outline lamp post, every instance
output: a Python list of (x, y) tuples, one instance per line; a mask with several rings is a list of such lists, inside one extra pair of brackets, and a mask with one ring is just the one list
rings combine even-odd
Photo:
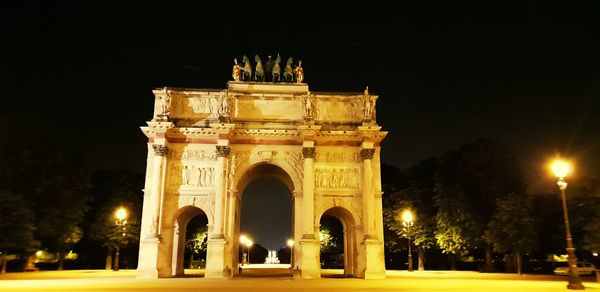
[(287, 245), (290, 249), (290, 267), (292, 267), (293, 256), (293, 252), (294, 240), (290, 239), (287, 240)]
[[(251, 239), (244, 235), (241, 235), (240, 238), (240, 243), (242, 246), (242, 265), (244, 265), (244, 263), (250, 263), (250, 259), (249, 256), (250, 252), (250, 248), (253, 244), (253, 242)], [(246, 247), (248, 252), (246, 254), (244, 247), (245, 246)]]
[(250, 250), (253, 244), (253, 241), (250, 239), (249, 238), (246, 242), (247, 246), (247, 258), (248, 256), (247, 263), (250, 264), (251, 264), (250, 257)]
[(241, 235), (240, 238), (240, 243), (242, 247), (242, 267), (246, 262), (246, 256), (245, 247), (248, 240), (248, 237), (244, 235)]
[(577, 261), (575, 253), (575, 249), (573, 245), (571, 232), (566, 201), (566, 194), (567, 183), (565, 178), (571, 170), (571, 166), (568, 162), (561, 160), (555, 160), (551, 166), (551, 170), (558, 179), (557, 184), (561, 192), (564, 219), (566, 234), (566, 240), (567, 246), (566, 250), (568, 255), (569, 275), (567, 288), (581, 290), (586, 289), (582, 283), (577, 270)]
[(406, 231), (408, 243), (408, 270), (409, 272), (413, 272), (413, 266), (412, 255), (411, 246), (410, 229), (413, 225), (414, 224), (413, 219), (413, 215), (411, 211), (409, 210), (405, 210), (402, 215), (403, 226), (406, 228)]
[(126, 219), (128, 214), (126, 209), (122, 207), (120, 207), (116, 210), (115, 215), (116, 220), (115, 222), (117, 229), (116, 246), (115, 261), (113, 269), (115, 271), (119, 271), (119, 267), (120, 247), (120, 236), (125, 237), (126, 235), (125, 230), (126, 232), (126, 228), (127, 220), (124, 219)]

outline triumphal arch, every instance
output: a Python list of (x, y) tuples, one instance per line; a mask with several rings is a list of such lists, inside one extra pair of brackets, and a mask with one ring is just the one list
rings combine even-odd
[(320, 278), (319, 222), (322, 215), (336, 216), (344, 227), (345, 274), (359, 278), (383, 278), (385, 273), (384, 262), (380, 161), (380, 143), (386, 134), (376, 122), (375, 104), (378, 96), (367, 92), (352, 93), (338, 92), (330, 93), (310, 92), (307, 83), (230, 81), (225, 89), (162, 88), (154, 90), (155, 102), (153, 119), (140, 129), (149, 139), (138, 270), (138, 277), (169, 277), (183, 274), (183, 259), (186, 225), (193, 216), (203, 213), (208, 217), (209, 234), (205, 278), (228, 278), (238, 274), (238, 257), (241, 201), (244, 188), (256, 178), (270, 177), (282, 180), (293, 196), (292, 220), (294, 245), (291, 266), (295, 278)]

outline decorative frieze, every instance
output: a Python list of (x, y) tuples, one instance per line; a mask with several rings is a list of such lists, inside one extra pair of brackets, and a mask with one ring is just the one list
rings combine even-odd
[(360, 173), (358, 168), (319, 168), (315, 170), (315, 187), (323, 189), (340, 189), (359, 188), (360, 177)]
[(151, 146), (153, 146), (154, 154), (158, 156), (163, 156), (163, 157), (168, 155), (169, 151), (168, 147), (164, 145), (161, 145), (155, 144)]
[(212, 161), (217, 159), (217, 153), (213, 151), (201, 150), (187, 150), (181, 151), (171, 150), (169, 153), (169, 158), (181, 160), (195, 160)]
[(375, 149), (371, 148), (363, 148), (365, 149), (361, 149), (360, 153), (361, 157), (363, 160), (368, 159), (373, 159), (375, 151)]
[(302, 150), (302, 154), (305, 159), (308, 158), (315, 158), (315, 156), (316, 152), (314, 147), (303, 147)]
[(359, 153), (355, 151), (349, 151), (339, 150), (323, 151), (322, 152), (320, 148), (316, 155), (316, 162), (343, 162), (350, 163), (359, 162)]

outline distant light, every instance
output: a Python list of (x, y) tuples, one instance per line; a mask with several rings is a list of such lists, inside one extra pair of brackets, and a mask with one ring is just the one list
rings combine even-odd
[(403, 221), (408, 223), (413, 221), (414, 218), (412, 212), (409, 210), (405, 210), (402, 215), (402, 219)]
[(294, 243), (294, 240), (290, 239), (288, 239), (287, 242), (287, 244), (289, 247), (293, 247)]
[(254, 244), (252, 240), (248, 239), (246, 242), (246, 245), (249, 247), (254, 245), (252, 244)]
[(241, 235), (239, 239), (239, 240), (242, 244), (246, 244), (247, 240), (248, 242), (248, 237), (245, 235)]
[(596, 257), (600, 254), (597, 252), (593, 252), (592, 255)]
[(566, 161), (558, 159), (553, 162), (551, 166), (551, 169), (555, 176), (559, 178), (564, 178), (568, 175), (571, 170), (572, 167), (570, 163)]
[(121, 207), (117, 209), (115, 213), (115, 217), (119, 220), (124, 220), (127, 216), (127, 210), (123, 207)]

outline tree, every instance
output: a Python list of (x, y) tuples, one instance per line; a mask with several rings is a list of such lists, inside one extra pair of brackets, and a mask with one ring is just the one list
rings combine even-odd
[[(394, 251), (399, 251), (402, 247), (401, 238), (409, 236), (413, 239), (418, 252), (418, 266), (419, 270), (425, 270), (425, 251), (435, 246), (435, 240), (433, 232), (435, 222), (434, 220), (436, 211), (433, 203), (434, 189), (434, 176), (437, 166), (437, 158), (429, 158), (421, 161), (415, 166), (396, 174), (397, 183), (394, 187), (387, 184), (383, 204), (384, 223), (387, 230), (391, 231), (385, 239), (387, 246)], [(415, 218), (414, 224), (409, 230), (411, 234), (406, 234), (407, 230), (398, 219), (398, 214), (407, 209), (413, 210)]]
[(333, 236), (328, 228), (324, 226), (321, 226), (319, 232), (319, 240), (320, 248), (321, 252), (330, 252), (333, 250), (338, 248), (337, 241), (337, 239)]
[(481, 247), (486, 249), (486, 265), (483, 270), (492, 270), (492, 247), (488, 245), (484, 239), (484, 234), (493, 213), (489, 210), (494, 210), (497, 198), (501, 198), (512, 192), (524, 194), (525, 186), (523, 175), (513, 156), (500, 143), (482, 138), (465, 145), (454, 151), (450, 151), (440, 158), (436, 176), (436, 187), (435, 204), (438, 209), (437, 216), (436, 238), (439, 246), (447, 253), (455, 254), (473, 247)]
[(524, 252), (530, 251), (535, 248), (536, 238), (535, 222), (532, 213), (531, 202), (526, 196), (514, 193), (511, 193), (503, 198), (497, 199), (497, 205), (496, 210), (489, 224), (484, 236), (487, 243), (494, 246), (494, 250), (498, 252), (505, 253), (510, 252), (514, 253), (517, 263), (517, 270), (518, 274), (522, 274), (522, 263), (521, 258)]
[[(121, 201), (118, 197), (114, 197), (104, 205), (97, 220), (90, 226), (90, 238), (102, 244), (102, 246), (107, 248), (107, 252), (105, 269), (111, 269), (112, 265), (112, 255), (114, 250), (118, 247), (124, 247), (130, 245), (139, 241), (140, 226), (139, 215), (131, 211), (135, 209), (135, 204)], [(125, 208), (128, 212), (128, 216), (124, 225), (116, 224), (118, 223), (115, 217), (115, 211), (121, 207)]]
[(0, 154), (0, 188), (21, 194), (34, 213), (35, 239), (40, 241), (42, 247), (52, 250), (63, 256), (72, 245), (76, 235), (81, 231), (79, 226), (87, 209), (88, 196), (87, 171), (81, 155), (72, 149), (54, 144), (48, 140), (22, 142), (11, 139), (10, 143), (4, 145)]
[[(91, 209), (86, 216), (86, 222), (89, 222), (86, 227), (89, 231), (87, 240), (95, 242), (91, 246), (94, 250), (98, 248), (96, 242), (106, 249), (105, 269), (111, 269), (113, 264), (112, 261), (113, 253), (118, 243), (121, 246), (131, 246), (136, 244), (139, 240), (139, 233), (143, 194), (141, 190), (143, 186), (143, 181), (140, 176), (125, 170), (104, 170), (93, 173), (91, 180), (91, 187), (89, 192), (92, 198), (92, 205)], [(120, 207), (124, 207), (128, 212), (125, 236), (119, 231), (119, 227), (115, 223), (115, 211)]]
[[(428, 207), (423, 206), (422, 201), (419, 197), (430, 190), (426, 188), (410, 187), (405, 189), (392, 191), (388, 196), (389, 200), (394, 201), (383, 210), (384, 216), (384, 223), (388, 230), (392, 231), (393, 236), (387, 238), (386, 245), (397, 253), (402, 247), (400, 238), (411, 238), (418, 251), (419, 270), (425, 270), (424, 264), (425, 260), (424, 251), (434, 246), (433, 227), (433, 220)], [(407, 209), (412, 210), (414, 217), (413, 227), (406, 228), (399, 217), (402, 212)]]
[(36, 245), (33, 236), (35, 229), (33, 222), (33, 213), (27, 205), (21, 196), (5, 192), (0, 192), (0, 252), (2, 252), (1, 263), (2, 267), (0, 273), (5, 273), (8, 261), (7, 256), (9, 252), (18, 252), (26, 256)]
[(190, 251), (190, 255), (189, 268), (192, 268), (192, 264), (194, 256), (194, 254), (198, 254), (202, 252), (206, 252), (208, 235), (208, 227), (205, 225), (198, 228), (191, 232), (186, 232), (186, 246)]

